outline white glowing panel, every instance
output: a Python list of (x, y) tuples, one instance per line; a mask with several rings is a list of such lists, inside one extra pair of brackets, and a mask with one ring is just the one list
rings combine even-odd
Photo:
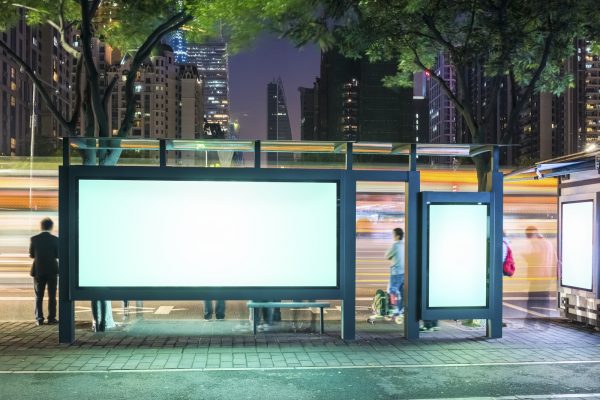
[(488, 261), (487, 252), (489, 231), (487, 205), (453, 204), (430, 204), (429, 209), (429, 238), (428, 247), (429, 255), (428, 296), (428, 308), (453, 307), (485, 307), (487, 294), (487, 268)]
[(592, 288), (592, 269), (593, 265), (592, 261), (593, 247), (593, 201), (584, 201), (586, 202), (562, 203), (562, 218), (561, 222), (562, 230), (561, 234), (562, 242), (561, 254), (562, 262), (562, 285), (591, 290)]
[(144, 180), (79, 180), (79, 285), (83, 287), (160, 287), (251, 287), (256, 286), (337, 287), (337, 184), (328, 182), (161, 181)]

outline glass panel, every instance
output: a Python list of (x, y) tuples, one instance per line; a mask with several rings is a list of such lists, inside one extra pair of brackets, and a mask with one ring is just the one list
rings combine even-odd
[[(221, 287), (337, 287), (338, 218), (337, 183), (325, 182), (163, 181), (135, 180), (94, 180), (84, 179), (79, 181), (79, 286), (122, 287), (193, 287), (198, 286)], [(97, 244), (97, 237), (111, 238), (110, 253)], [(98, 212), (100, 204), (104, 212)]]
[(562, 203), (562, 226), (561, 237), (562, 245), (561, 249), (562, 267), (562, 285), (574, 287), (588, 290), (592, 290), (593, 244), (593, 225), (594, 217), (592, 201)]
[(429, 208), (428, 273), (428, 308), (463, 307), (485, 307), (487, 302), (487, 285), (488, 257), (487, 252), (489, 232), (488, 219), (488, 206), (475, 204), (430, 204)]

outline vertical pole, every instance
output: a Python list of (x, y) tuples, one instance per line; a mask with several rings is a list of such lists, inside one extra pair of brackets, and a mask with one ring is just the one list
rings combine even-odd
[(490, 281), (489, 298), (491, 311), (491, 319), (487, 320), (486, 329), (486, 336), (490, 338), (502, 338), (502, 306), (503, 289), (502, 256), (503, 222), (503, 174), (499, 171), (500, 150), (498, 146), (493, 146), (490, 164), (490, 170), (487, 180), (488, 184), (486, 189), (492, 193), (492, 205), (490, 213), (491, 226), (490, 249), (490, 272), (489, 270)]
[(405, 199), (405, 225), (406, 230), (405, 245), (405, 282), (404, 289), (405, 309), (404, 334), (406, 339), (413, 340), (419, 338), (419, 319), (420, 313), (419, 304), (419, 281), (418, 254), (420, 229), (419, 228), (419, 200), (418, 195), (420, 191), (420, 174), (417, 170), (416, 144), (411, 144), (409, 164), (408, 180), (406, 188)]
[[(70, 193), (68, 169), (68, 155), (66, 155), (66, 165), (59, 167), (59, 343), (72, 344), (75, 340), (75, 322), (74, 303), (70, 298), (69, 241), (69, 201)], [(68, 138), (63, 139), (63, 151), (68, 150)], [(64, 153), (62, 158), (65, 159)]]
[(261, 168), (261, 144), (259, 140), (256, 140), (254, 144), (254, 167), (257, 168)]
[(165, 139), (159, 139), (159, 163), (160, 167), (166, 167), (167, 163), (166, 143)]
[(35, 124), (36, 120), (35, 116), (36, 98), (36, 86), (34, 82), (32, 85), (32, 102), (31, 123), (30, 121), (31, 127), (30, 154), (29, 182), (29, 210), (32, 211), (32, 188), (33, 170), (35, 142)]
[(63, 137), (62, 143), (63, 161), (62, 165), (67, 168), (70, 164), (70, 141), (69, 137)]
[(344, 231), (344, 254), (342, 267), (343, 271), (341, 276), (342, 292), (342, 330), (341, 335), (344, 340), (355, 340), (355, 331), (356, 273), (355, 269), (356, 253), (356, 181), (352, 169), (353, 154), (352, 147), (352, 143), (347, 143), (346, 158), (346, 167), (344, 183), (341, 194), (343, 227)]

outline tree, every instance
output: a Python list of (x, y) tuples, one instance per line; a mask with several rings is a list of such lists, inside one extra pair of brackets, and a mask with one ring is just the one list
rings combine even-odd
[[(491, 116), (497, 103), (500, 90), (506, 85), (510, 94), (510, 108), (501, 143), (510, 143), (518, 137), (520, 116), (533, 94), (543, 90), (558, 94), (573, 84), (573, 77), (564, 72), (565, 59), (574, 54), (574, 43), (576, 38), (597, 38), (600, 22), (594, 11), (597, 2), (586, 0), (536, 0), (532, 1), (486, 0), (429, 1), (425, 0), (366, 1), (354, 0), (314, 0), (311, 10), (298, 11), (280, 25), (282, 31), (298, 43), (314, 40), (337, 46), (345, 55), (357, 57), (366, 54), (373, 60), (395, 60), (398, 64), (398, 73), (384, 80), (387, 85), (412, 86), (413, 72), (428, 71), (430, 78), (437, 82), (453, 104), (464, 122), (472, 143), (485, 143)], [(455, 70), (456, 82), (455, 88), (433, 70), (436, 58), (439, 53), (447, 54)], [(490, 156), (475, 156), (480, 190), (486, 190)], [(474, 93), (469, 74), (481, 70), (486, 79), (487, 92), (483, 99)], [(476, 109), (483, 104), (483, 113)]]
[[(43, 83), (32, 68), (4, 41), (0, 40), (0, 49), (5, 51), (36, 86), (42, 101), (69, 136), (76, 136), (81, 119), (85, 120), (83, 136), (106, 138), (109, 145), (116, 145), (110, 142), (111, 134), (108, 130), (107, 102), (116, 84), (116, 78), (109, 82), (103, 82), (91, 50), (94, 40), (100, 40), (120, 50), (131, 59), (125, 85), (127, 108), (119, 127), (117, 137), (126, 137), (131, 130), (135, 110), (134, 85), (137, 72), (142, 64), (165, 35), (181, 28), (191, 41), (200, 41), (223, 32), (234, 50), (247, 43), (269, 24), (269, 20), (276, 17), (284, 8), (287, 0), (250, 1), (234, 0), (182, 0), (177, 2), (161, 0), (104, 1), (100, 0), (24, 0), (18, 3), (3, 4), (0, 14), (0, 30), (8, 29), (16, 24), (23, 14), (28, 25), (49, 24), (58, 32), (60, 46), (75, 60), (77, 67), (74, 82), (75, 102), (72, 115), (67, 116), (62, 114)], [(120, 149), (83, 152), (84, 162), (90, 164), (113, 165), (118, 161)], [(72, 43), (71, 36), (78, 32), (80, 39), (78, 46)]]
[[(0, 30), (6, 30), (13, 26), (24, 16), (28, 25), (49, 24), (58, 32), (60, 46), (76, 61), (77, 66), (74, 81), (75, 102), (71, 116), (63, 115), (44, 84), (30, 65), (23, 59), (4, 41), (0, 40), (0, 46), (34, 84), (44, 104), (69, 136), (76, 136), (81, 118), (85, 123), (84, 136), (105, 138), (109, 148), (95, 150), (95, 141), (93, 149), (80, 151), (85, 165), (115, 165), (121, 154), (118, 144), (109, 131), (107, 104), (116, 83), (116, 77), (109, 82), (101, 82), (101, 74), (92, 53), (93, 40), (99, 40), (121, 50), (131, 58), (125, 84), (127, 107), (117, 133), (118, 138), (126, 137), (131, 130), (135, 108), (134, 95), (134, 85), (138, 69), (165, 35), (179, 29), (184, 30), (189, 39), (198, 41), (216, 35), (217, 31), (226, 35), (232, 49), (240, 48), (270, 24), (270, 20), (277, 17), (285, 8), (288, 0), (181, 0), (177, 2), (158, 0), (103, 1), (99, 0), (24, 0), (19, 3), (2, 2), (0, 10)], [(102, 330), (113, 317), (109, 302), (94, 302), (91, 306), (95, 316), (102, 310), (97, 329)], [(75, 45), (70, 39), (75, 32), (80, 36), (80, 45)]]

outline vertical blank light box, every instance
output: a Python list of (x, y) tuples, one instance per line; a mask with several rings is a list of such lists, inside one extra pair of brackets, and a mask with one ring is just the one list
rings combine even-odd
[(488, 279), (489, 213), (487, 204), (429, 204), (428, 243), (428, 278), (427, 308), (481, 308), (487, 306)]
[(592, 201), (562, 203), (561, 234), (561, 239), (562, 285), (587, 290), (592, 290), (593, 246), (593, 229), (594, 213)]

